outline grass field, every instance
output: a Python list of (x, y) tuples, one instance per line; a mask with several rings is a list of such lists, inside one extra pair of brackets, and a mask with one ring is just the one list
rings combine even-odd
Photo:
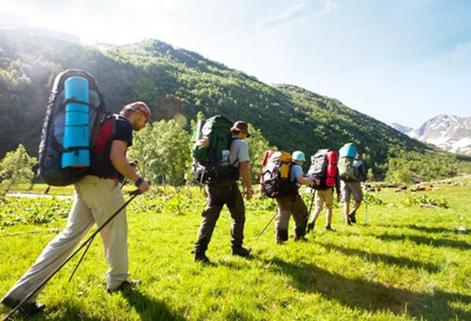
[[(336, 320), (471, 320), (471, 239), (469, 231), (471, 225), (470, 180), (464, 186), (436, 185), (432, 192), (412, 193), (385, 189), (369, 197), (366, 223), (364, 206), (359, 213), (357, 226), (346, 226), (342, 221), (339, 207), (334, 210), (334, 232), (323, 232), (324, 217), (320, 219), (308, 242), (296, 243), (291, 240), (281, 247), (274, 244), (273, 225), (256, 241), (256, 236), (274, 213), (274, 203), (270, 200), (257, 198), (247, 203), (246, 246), (251, 247), (253, 255), (248, 259), (230, 256), (230, 218), (226, 209), (221, 216), (207, 254), (215, 264), (211, 267), (194, 264), (191, 252), (204, 204), (203, 192), (197, 188), (183, 188), (176, 193), (173, 188), (161, 188), (146, 196), (139, 196), (129, 207), (129, 235), (130, 273), (143, 282), (135, 290), (111, 295), (105, 291), (104, 278), (107, 269), (100, 239), (96, 240), (71, 283), (67, 282), (76, 258), (55, 277), (39, 296), (39, 300), (47, 304), (46, 313), (36, 316), (35, 320)], [(4, 294), (34, 261), (43, 248), (64, 225), (71, 201), (66, 199), (30, 199), (9, 197), (0, 204), (0, 295)], [(36, 186), (35, 191), (44, 191), (46, 186)], [(9, 311), (2, 306), (0, 314), (4, 315)], [(70, 188), (60, 192), (70, 193)]]

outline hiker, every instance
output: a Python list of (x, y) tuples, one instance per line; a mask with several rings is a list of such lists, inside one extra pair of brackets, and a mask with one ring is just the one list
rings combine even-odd
[[(319, 178), (321, 183), (316, 188), (313, 196), (314, 198), (315, 209), (312, 217), (307, 225), (307, 233), (314, 229), (315, 223), (324, 206), (326, 209), (326, 220), (325, 231), (335, 231), (332, 227), (332, 218), (333, 212), (332, 208), (333, 204), (333, 200), (334, 186), (337, 194), (337, 202), (340, 202), (340, 178), (338, 174), (337, 161), (337, 154), (335, 151), (323, 150), (319, 150), (313, 158), (316, 159), (320, 159), (325, 164), (321, 164), (322, 168)], [(316, 165), (313, 161), (311, 167)], [(320, 157), (315, 157), (319, 154)]]
[[(242, 195), (237, 184), (237, 178), (219, 182), (217, 179), (209, 181), (207, 187), (207, 203), (202, 214), (203, 218), (200, 224), (194, 250), (194, 261), (209, 265), (210, 261), (206, 255), (206, 251), (210, 242), (212, 234), (221, 211), (224, 205), (227, 205), (232, 219), (231, 234), (231, 244), (232, 254), (237, 256), (246, 257), (250, 255), (250, 250), (242, 246), (244, 237), (245, 213), (245, 208)], [(230, 129), (230, 133), (232, 137), (229, 150), (229, 164), (237, 169), (240, 174), (245, 189), (244, 193), (247, 200), (251, 199), (253, 192), (250, 171), (250, 167), (248, 145), (245, 139), (251, 136), (248, 130), (248, 123), (241, 121), (236, 121)], [(209, 146), (208, 138), (204, 137), (196, 143), (206, 150)]]
[(275, 197), (277, 204), (277, 211), (275, 227), (275, 238), (276, 244), (282, 244), (288, 240), (288, 229), (290, 216), (292, 213), (295, 224), (294, 241), (308, 240), (305, 238), (307, 219), (308, 221), (308, 211), (305, 204), (298, 191), (298, 185), (309, 185), (311, 186), (319, 184), (319, 180), (315, 179), (309, 179), (304, 176), (303, 168), (302, 167), (305, 161), (305, 154), (301, 151), (295, 151), (292, 155), (292, 163), (290, 167), (289, 179), (293, 187), (290, 192), (282, 196)]
[[(125, 177), (134, 183), (142, 194), (149, 189), (149, 183), (137, 174), (135, 169), (126, 158), (127, 148), (132, 145), (132, 130), (138, 131), (144, 128), (150, 117), (150, 110), (144, 102), (134, 102), (123, 107), (119, 114), (108, 118), (100, 125), (96, 140), (91, 151), (91, 166), (86, 176), (74, 185), (74, 201), (68, 218), (67, 225), (46, 247), (33, 265), (17, 282), (2, 299), (2, 303), (11, 308), (16, 307), (20, 301), (28, 295), (60, 265), (65, 261), (86, 233), (95, 223), (100, 226), (118, 209), (125, 203), (119, 184), (119, 178)], [(109, 267), (106, 282), (108, 292), (115, 292), (136, 283), (128, 278), (127, 225), (126, 211), (124, 210), (101, 231), (105, 250), (105, 254)], [(35, 301), (39, 291), (32, 296), (30, 300), (22, 305), (21, 310), (28, 314), (38, 312), (44, 309), (45, 305)]]
[[(352, 223), (356, 223), (356, 211), (360, 208), (363, 198), (363, 194), (361, 186), (361, 181), (366, 181), (367, 175), (367, 171), (364, 162), (359, 157), (355, 146), (350, 143), (346, 143), (339, 151), (339, 160), (338, 164), (339, 172), (339, 176), (341, 180), (340, 186), (343, 204), (343, 213), (346, 224), (351, 225)], [(353, 209), (350, 212), (350, 205), (351, 195), (353, 195), (354, 201)]]

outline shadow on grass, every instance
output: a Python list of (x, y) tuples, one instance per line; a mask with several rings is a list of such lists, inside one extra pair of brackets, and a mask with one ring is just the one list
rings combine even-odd
[[(99, 317), (97, 316), (92, 316), (87, 313), (87, 310), (82, 307), (77, 306), (72, 303), (68, 302), (64, 302), (60, 307), (61, 308), (55, 307), (50, 308), (47, 306), (45, 310), (39, 313), (28, 315), (18, 312), (13, 315), (13, 319), (8, 320), (23, 321), (28, 321), (32, 320), (39, 321), (73, 321), (77, 320), (84, 321), (94, 321), (106, 319), (106, 316)], [(0, 314), (3, 319), (4, 315)]]
[(384, 224), (378, 224), (377, 226), (389, 228), (406, 228), (428, 233), (439, 233), (460, 234), (468, 234), (468, 231), (459, 231), (456, 229), (441, 227), (431, 227), (413, 224), (398, 225)]
[(365, 251), (357, 249), (343, 247), (331, 244), (326, 244), (320, 243), (318, 244), (330, 250), (337, 251), (349, 256), (355, 255), (365, 260), (376, 263), (378, 262), (382, 262), (387, 264), (396, 265), (403, 268), (423, 269), (431, 273), (437, 272), (439, 271), (439, 267), (433, 264), (416, 261), (410, 259), (405, 257), (397, 257), (385, 254), (375, 253)]
[(127, 300), (129, 304), (133, 307), (140, 316), (141, 320), (156, 321), (169, 321), (173, 320), (178, 321), (184, 321), (187, 319), (183, 316), (178, 314), (170, 309), (166, 303), (152, 298), (145, 294), (141, 292), (134, 289), (129, 289), (122, 292), (123, 297)]
[[(171, 310), (166, 303), (160, 301), (152, 298), (136, 290), (130, 289), (121, 292), (123, 296), (129, 304), (139, 315), (141, 320), (148, 321), (186, 321), (186, 318)], [(106, 315), (87, 312), (87, 309), (82, 306), (78, 306), (70, 302), (64, 302), (60, 307), (60, 311), (46, 309), (44, 312), (28, 316), (17, 312), (14, 317), (14, 321), (27, 321), (31, 320), (46, 321), (52, 320), (57, 321), (73, 321), (77, 320), (84, 321), (109, 320), (117, 320), (116, 315)], [(122, 315), (124, 321), (126, 319), (126, 315)]]
[(450, 319), (471, 320), (471, 312), (454, 307), (452, 303), (471, 304), (471, 296), (441, 291), (436, 291), (432, 294), (414, 292), (386, 286), (380, 283), (368, 281), (361, 279), (350, 279), (335, 273), (324, 270), (312, 264), (296, 263), (287, 262), (277, 257), (265, 263), (270, 264), (270, 269), (280, 272), (290, 277), (294, 286), (301, 291), (305, 292), (320, 293), (324, 298), (337, 301), (343, 305), (355, 309), (359, 309), (369, 312), (389, 311), (397, 315), (407, 314), (425, 320), (446, 320)]
[(454, 240), (438, 237), (438, 238), (415, 235), (402, 234), (396, 235), (389, 234), (385, 234), (377, 235), (369, 235), (384, 241), (409, 240), (417, 244), (422, 245), (427, 245), (437, 247), (449, 247), (458, 249), (467, 250), (471, 249), (471, 244), (464, 241)]

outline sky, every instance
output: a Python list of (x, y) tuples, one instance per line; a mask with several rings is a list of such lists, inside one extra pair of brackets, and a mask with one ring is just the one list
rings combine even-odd
[(88, 43), (101, 42), (117, 44), (130, 43), (152, 38), (166, 42), (176, 47), (195, 51), (210, 59), (251, 75), (268, 84), (283, 83), (292, 84), (340, 100), (346, 105), (389, 124), (393, 122), (416, 128), (429, 119), (439, 114), (448, 114), (463, 117), (471, 117), (471, 1), (463, 0), (218, 0), (86, 0), (81, 1), (47, 0), (1, 0), (0, 24), (25, 23), (71, 34)]

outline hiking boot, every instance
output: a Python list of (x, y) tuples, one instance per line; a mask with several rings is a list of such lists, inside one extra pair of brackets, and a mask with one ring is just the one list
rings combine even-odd
[(314, 229), (314, 223), (312, 222), (310, 223), (308, 223), (307, 226), (306, 233), (308, 233), (312, 230)]
[(352, 211), (348, 216), (351, 223), (356, 223), (356, 211)]
[(325, 228), (326, 231), (334, 232), (337, 231), (330, 226), (330, 225), (326, 225)]
[(297, 242), (305, 242), (309, 240), (304, 236), (295, 236), (294, 241)]
[[(40, 312), (46, 308), (45, 304), (34, 302), (24, 302), (19, 309), (22, 313), (29, 315), (30, 314), (34, 314)], [(21, 301), (22, 300), (11, 299), (13, 298), (4, 297), (1, 301), (2, 304), (10, 308), (10, 309), (14, 309)]]
[(207, 256), (206, 256), (204, 252), (195, 252), (194, 258), (194, 262), (197, 263), (199, 262), (200, 263), (204, 265), (208, 265), (212, 263), (211, 262)]
[(136, 280), (126, 279), (128, 280), (124, 280), (117, 288), (111, 289), (107, 289), (108, 294), (109, 293), (113, 293), (126, 290), (129, 289), (133, 289), (135, 285), (137, 285), (141, 283), (141, 281), (140, 280)]
[(241, 247), (232, 247), (232, 255), (244, 257), (246, 257), (250, 255), (250, 251), (252, 250), (239, 246)]
[(288, 230), (284, 229), (277, 229), (275, 235), (276, 239), (276, 243), (278, 244), (282, 244), (288, 240)]

